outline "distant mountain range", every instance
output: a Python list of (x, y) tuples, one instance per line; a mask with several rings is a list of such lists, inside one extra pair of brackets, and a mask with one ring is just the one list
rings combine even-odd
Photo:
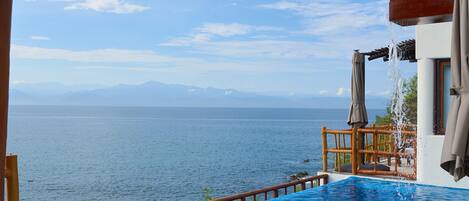
[[(122, 84), (110, 87), (105, 87), (91, 90), (85, 89), (87, 87), (71, 87), (56, 83), (14, 84), (10, 90), (10, 104), (15, 105), (68, 105), (91, 106), (145, 106), (178, 107), (258, 107), (281, 108), (348, 108), (350, 101), (349, 97), (298, 96), (287, 95), (283, 96), (277, 95), (265, 95), (248, 92), (243, 92), (231, 89), (205, 88), (184, 85), (172, 84), (166, 84), (152, 81), (137, 85), (130, 85)], [(385, 108), (388, 99), (381, 97), (367, 97), (367, 107), (381, 109)]]

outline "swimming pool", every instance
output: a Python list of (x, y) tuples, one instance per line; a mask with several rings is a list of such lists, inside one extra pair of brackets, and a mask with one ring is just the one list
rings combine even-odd
[(458, 201), (469, 200), (469, 190), (433, 186), (410, 183), (396, 182), (363, 178), (351, 177), (350, 178), (315, 188), (305, 190), (297, 193), (286, 195), (276, 199), (271, 199), (271, 201), (295, 201), (338, 200), (345, 201), (350, 200), (363, 201), (382, 200), (380, 201), (395, 200), (454, 200)]

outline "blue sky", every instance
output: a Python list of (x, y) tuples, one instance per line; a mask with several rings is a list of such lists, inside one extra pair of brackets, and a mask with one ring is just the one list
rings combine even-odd
[[(305, 1), (283, 0), (264, 1), (250, 0), (174, 0), (170, 1), (158, 0), (19, 0), (14, 2), (11, 84), (24, 83), (57, 82), (69, 85), (108, 86), (122, 83), (135, 84), (151, 81), (192, 85), (203, 87), (231, 88), (245, 91), (328, 96), (345, 96), (350, 85), (351, 57), (354, 48), (366, 51), (386, 46), (390, 40), (390, 27), (386, 17), (387, 0), (354, 1), (350, 0), (317, 0)], [(387, 65), (381, 61), (367, 62), (367, 94), (385, 96), (391, 88), (387, 73)], [(394, 27), (399, 39), (413, 38), (414, 30)], [(402, 63), (403, 74), (407, 77), (416, 74), (415, 64)]]

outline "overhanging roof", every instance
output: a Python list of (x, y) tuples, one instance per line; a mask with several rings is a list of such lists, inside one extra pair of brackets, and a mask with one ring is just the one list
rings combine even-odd
[[(397, 45), (401, 59), (402, 60), (406, 60), (410, 62), (415, 62), (417, 61), (415, 57), (415, 42), (414, 38), (409, 40), (402, 41), (397, 44)], [(367, 56), (368, 56), (368, 60), (374, 60), (380, 58), (384, 59), (382, 60), (384, 61), (388, 61), (389, 59), (389, 50), (390, 49), (387, 47), (376, 49), (374, 50), (366, 53), (362, 53)]]
[(455, 0), (390, 0), (389, 7), (389, 20), (393, 22), (402, 26), (408, 26), (420, 24), (436, 23), (441, 22), (447, 22), (452, 20), (453, 2)]

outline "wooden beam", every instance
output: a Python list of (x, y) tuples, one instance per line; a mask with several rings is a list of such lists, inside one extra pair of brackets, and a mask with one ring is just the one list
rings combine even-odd
[(389, 20), (393, 22), (402, 26), (408, 26), (412, 25), (434, 23), (443, 22), (447, 22), (452, 20), (453, 3), (454, 0), (390, 0), (389, 7)]
[(11, 22), (12, 4), (12, 0), (1, 0), (0, 3), (0, 179), (0, 189), (0, 200), (4, 201), (5, 195), (4, 189), (5, 183), (5, 169), (6, 151), (7, 133), (8, 111), (9, 83), (10, 48), (11, 34)]

